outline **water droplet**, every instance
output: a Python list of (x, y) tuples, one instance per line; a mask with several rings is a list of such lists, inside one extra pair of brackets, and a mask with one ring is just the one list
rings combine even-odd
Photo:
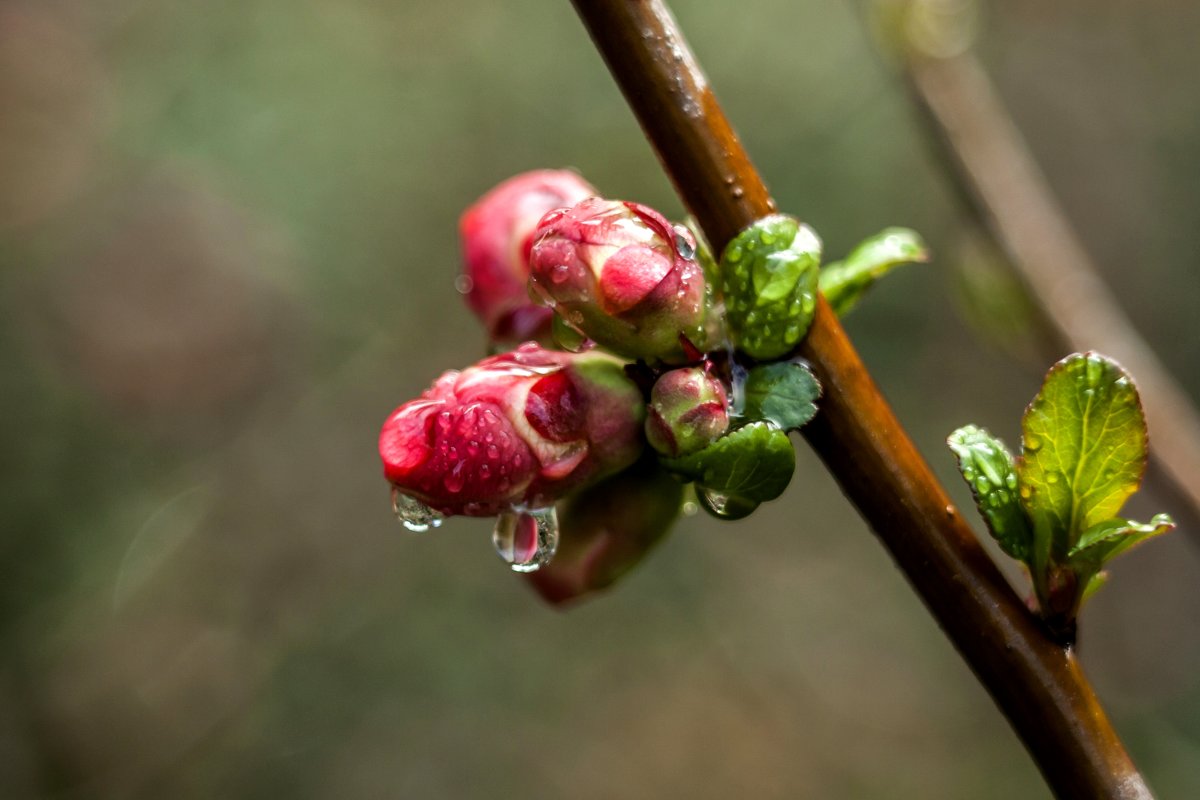
[(1026, 485), (1021, 485), (1019, 491), (1020, 497), (1027, 500), (1031, 498), (1033, 493), (1031, 488)]
[(1102, 378), (1104, 362), (1099, 356), (1093, 354), (1086, 357), (1086, 379), (1088, 384), (1094, 387), (1099, 385)]
[[(488, 458), (495, 460), (499, 457), (499, 450), (497, 446), (493, 444), (489, 444), (486, 451)], [(490, 437), (491, 433), (487, 436)]]
[(986, 496), (989, 492), (992, 486), (985, 476), (979, 476), (975, 481), (975, 485), (976, 489), (981, 496)]
[(450, 411), (443, 411), (438, 414), (437, 424), (443, 433), (449, 432), (452, 426), (452, 417)]
[(745, 192), (743, 188), (739, 185), (734, 185), (731, 190), (731, 194), (735, 199), (739, 199), (743, 197)]
[(1023, 442), (1024, 449), (1035, 452), (1041, 448), (1042, 443), (1040, 438), (1034, 435), (1028, 435)]
[(505, 562), (511, 565), (513, 570), (519, 572), (531, 572), (550, 562), (558, 545), (558, 523), (555, 508), (527, 510), (512, 509), (502, 512), (498, 518), (493, 533), (493, 543), (497, 552)]
[(391, 497), (393, 511), (402, 524), (409, 530), (413, 532), (423, 532), (433, 528), (440, 527), (445, 517), (439, 512), (429, 507), (412, 497), (402, 493), (397, 488), (393, 487)]
[(1056, 484), (1060, 482), (1061, 478), (1060, 473), (1056, 472), (1049, 472), (1046, 477), (1047, 482), (1050, 484)]
[(692, 259), (695, 255), (695, 249), (692, 244), (690, 238), (691, 234), (687, 229), (681, 226), (675, 226), (675, 249), (682, 258), (687, 259)]
[(569, 266), (564, 264), (554, 266), (550, 275), (552, 283), (559, 284), (564, 282), (568, 279), (570, 270)]
[(454, 285), (456, 290), (461, 294), (467, 294), (471, 292), (474, 286), (473, 279), (468, 275), (459, 275), (455, 280)]
[(443, 483), (447, 491), (452, 493), (456, 493), (462, 490), (465, 483), (464, 468), (466, 461), (458, 461), (450, 471), (443, 478)]
[(681, 508), (682, 516), (689, 517), (695, 516), (699, 511), (699, 505), (695, 502), (690, 500), (683, 503)]
[(732, 520), (744, 518), (754, 511), (758, 504), (750, 502), (738, 497), (727, 495), (719, 491), (703, 487), (697, 487), (697, 497), (702, 507), (714, 516), (721, 519)]
[(1017, 479), (1015, 474), (1010, 472), (1006, 475), (1005, 480), (1005, 484), (1009, 490), (1016, 490), (1017, 486)]

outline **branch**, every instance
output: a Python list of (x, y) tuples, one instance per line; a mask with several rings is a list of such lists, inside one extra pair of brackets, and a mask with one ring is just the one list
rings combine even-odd
[[(821, 412), (804, 430), (805, 436), (869, 524), (1022, 739), (1054, 792), (1061, 797), (1148, 798), (1151, 794), (1120, 743), (1070, 649), (1053, 643), (997, 570), (892, 413), (828, 305), (822, 300), (812, 327), (799, 352), (811, 362), (825, 389)], [(682, 198), (718, 252), (741, 228), (776, 209), (770, 195), (730, 126), (663, 0), (572, 0)]]

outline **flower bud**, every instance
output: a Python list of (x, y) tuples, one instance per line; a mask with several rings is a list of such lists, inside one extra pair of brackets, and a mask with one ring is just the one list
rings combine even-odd
[(512, 506), (546, 507), (572, 490), (632, 464), (642, 450), (640, 430), (644, 417), (641, 394), (617, 362), (599, 353), (575, 354), (547, 351), (529, 342), (514, 351), (485, 359), (471, 368), (444, 373), (421, 397), (397, 408), (384, 423), (379, 444), (385, 475), (396, 490), (445, 515), (490, 516)]
[(569, 324), (603, 347), (626, 357), (680, 362), (685, 359), (680, 341), (681, 334), (703, 349), (707, 343), (710, 294), (702, 268), (695, 258), (696, 241), (684, 227), (673, 227), (660, 213), (639, 204), (590, 198), (569, 209), (548, 213), (538, 228), (530, 260), (532, 289)]
[(527, 577), (535, 589), (549, 604), (564, 605), (607, 588), (638, 564), (665, 536), (679, 513), (684, 485), (664, 469), (652, 457), (642, 459), (631, 467), (573, 495), (559, 505), (560, 537), (554, 559)]
[(729, 423), (727, 395), (721, 382), (701, 367), (688, 367), (665, 372), (653, 386), (645, 427), (647, 439), (653, 448), (663, 455), (673, 458), (697, 452), (712, 443), (727, 430)]
[(466, 293), (467, 302), (487, 328), (492, 340), (517, 342), (533, 339), (548, 339), (552, 312), (531, 302), (528, 292), (529, 255), (535, 230), (542, 217), (551, 210), (572, 205), (597, 192), (573, 171), (539, 170), (517, 175), (496, 186), (465, 211), (459, 223), (464, 260), (464, 274), (469, 288)]

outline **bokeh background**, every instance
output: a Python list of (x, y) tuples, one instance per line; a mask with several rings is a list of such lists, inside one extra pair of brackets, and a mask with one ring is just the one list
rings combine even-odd
[[(575, 166), (604, 191), (682, 213), (654, 158), (567, 2), (395, 0), (4, 0), (0, 8), (0, 789), (4, 798), (725, 798), (1037, 798), (1048, 794), (1014, 735), (829, 477), (803, 445), (789, 494), (740, 524), (692, 517), (617, 592), (565, 614), (546, 609), (492, 554), (486, 522), (454, 519), (434, 535), (408, 536), (391, 516), (374, 446), (381, 419), (444, 369), (476, 360), (484, 339), (455, 291), (457, 213), (496, 181), (533, 166)], [(980, 254), (962, 247), (966, 219), (907, 100), (849, 2), (766, 0), (736, 4), (674, 0), (675, 12), (781, 206), (810, 220), (835, 255), (888, 224), (908, 224), (927, 234), (937, 260), (890, 277), (847, 324), (901, 418), (960, 503), (968, 503), (942, 439), (956, 425), (975, 420), (1015, 442), (1020, 413), (1048, 364), (1023, 359), (1020, 332), (987, 339), (963, 322), (964, 272)], [(1200, 396), (1200, 91), (1200, 11), (1193, 2), (1014, 1), (986, 8), (978, 49), (1085, 242), (1137, 324), (1194, 397)], [(1184, 529), (1123, 559), (1085, 616), (1082, 659), (1133, 754), (1162, 798), (1200, 797), (1200, 531)], [(1130, 513), (1161, 511), (1147, 496)]]

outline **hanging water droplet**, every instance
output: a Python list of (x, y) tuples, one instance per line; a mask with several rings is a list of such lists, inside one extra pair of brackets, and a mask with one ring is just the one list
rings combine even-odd
[(424, 532), (432, 528), (440, 527), (445, 516), (412, 497), (402, 493), (397, 488), (393, 487), (391, 495), (392, 508), (399, 521), (409, 530), (413, 532)]
[(726, 494), (717, 490), (704, 487), (697, 487), (697, 497), (702, 507), (712, 515), (721, 519), (734, 520), (746, 517), (756, 509), (758, 504), (746, 500), (742, 498)]
[(516, 572), (531, 572), (550, 562), (558, 545), (558, 523), (555, 509), (550, 507), (543, 509), (523, 510), (513, 509), (502, 512), (498, 518), (493, 533), (493, 543), (498, 554)]
[(691, 517), (696, 515), (699, 511), (699, 505), (695, 502), (688, 500), (682, 504), (681, 511), (682, 515), (686, 517)]
[(461, 294), (469, 294), (473, 288), (473, 279), (468, 275), (460, 275), (455, 280), (454, 284), (457, 291)]

